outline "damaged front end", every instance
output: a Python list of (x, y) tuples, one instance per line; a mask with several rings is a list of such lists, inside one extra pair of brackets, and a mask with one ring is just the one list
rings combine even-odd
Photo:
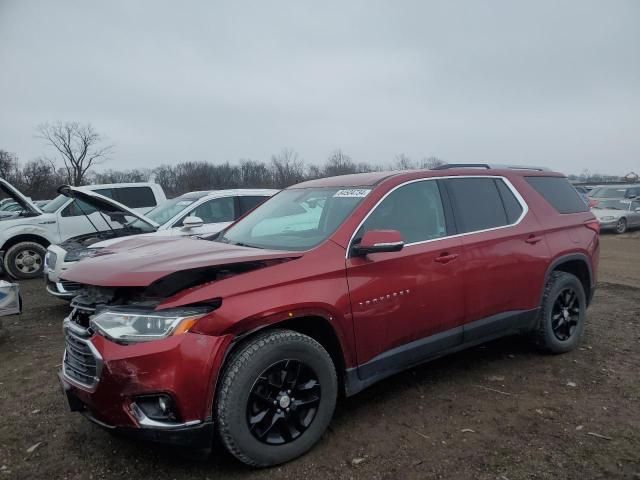
[[(161, 442), (207, 448), (213, 436), (213, 388), (226, 351), (232, 338), (226, 334), (211, 335), (191, 332), (191, 327), (202, 318), (209, 316), (222, 305), (223, 299), (216, 297), (164, 309), (167, 300), (230, 278), (286, 261), (288, 257), (276, 258), (262, 258), (198, 267), (157, 276), (146, 286), (115, 286), (83, 285), (71, 303), (72, 311), (64, 322), (66, 344), (61, 375), (61, 380), (72, 410), (81, 412), (91, 420), (105, 428), (116, 429), (136, 436)], [(81, 262), (77, 265), (101, 260), (97, 257)], [(188, 240), (195, 243), (204, 241)]]

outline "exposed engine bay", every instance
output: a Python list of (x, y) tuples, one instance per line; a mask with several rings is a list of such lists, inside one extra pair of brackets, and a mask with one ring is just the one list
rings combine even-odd
[[(211, 267), (205, 267), (175, 272), (157, 280), (146, 287), (109, 287), (86, 285), (81, 288), (77, 296), (72, 300), (71, 305), (73, 309), (70, 319), (85, 328), (89, 327), (90, 319), (95, 313), (108, 306), (129, 306), (137, 308), (153, 310), (165, 299), (189, 288), (218, 281), (244, 273), (287, 261), (287, 258), (254, 261)], [(220, 301), (215, 298), (211, 301)]]

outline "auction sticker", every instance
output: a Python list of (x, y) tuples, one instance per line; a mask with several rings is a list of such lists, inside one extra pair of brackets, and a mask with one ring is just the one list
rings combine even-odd
[(354, 197), (359, 198), (366, 197), (369, 192), (370, 194), (371, 189), (344, 189), (336, 192), (332, 197), (341, 197), (343, 198), (348, 197), (352, 198)]

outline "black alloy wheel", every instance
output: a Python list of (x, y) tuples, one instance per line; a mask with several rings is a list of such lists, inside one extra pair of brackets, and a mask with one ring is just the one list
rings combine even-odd
[(275, 363), (263, 371), (253, 386), (247, 406), (247, 420), (250, 431), (259, 441), (271, 445), (280, 445), (294, 441), (309, 428), (315, 417), (321, 400), (321, 386), (316, 374), (309, 366), (298, 360), (292, 359), (287, 359)]
[(561, 341), (566, 341), (574, 334), (580, 318), (580, 309), (578, 295), (575, 290), (570, 287), (563, 290), (557, 297), (553, 305), (552, 314), (552, 329), (556, 338)]

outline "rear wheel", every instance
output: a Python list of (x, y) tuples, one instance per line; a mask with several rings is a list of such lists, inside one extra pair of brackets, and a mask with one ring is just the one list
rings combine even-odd
[(218, 428), (223, 443), (232, 454), (244, 463), (254, 466), (268, 466), (280, 464), (302, 455), (318, 441), (328, 426), (334, 410), (337, 396), (337, 379), (334, 364), (325, 349), (312, 338), (290, 330), (273, 330), (252, 338), (231, 357), (222, 378), (216, 408)]
[(4, 267), (6, 272), (14, 279), (29, 279), (42, 276), (46, 250), (44, 246), (36, 242), (27, 241), (18, 243), (9, 248), (5, 254), (4, 259)]
[(627, 222), (625, 218), (620, 218), (616, 225), (616, 233), (621, 234), (625, 233), (627, 229)]
[(563, 353), (573, 350), (577, 345), (584, 331), (586, 316), (586, 296), (581, 282), (577, 277), (569, 273), (558, 271), (552, 273), (545, 287), (538, 325), (534, 335), (537, 344), (543, 349), (552, 353)]

